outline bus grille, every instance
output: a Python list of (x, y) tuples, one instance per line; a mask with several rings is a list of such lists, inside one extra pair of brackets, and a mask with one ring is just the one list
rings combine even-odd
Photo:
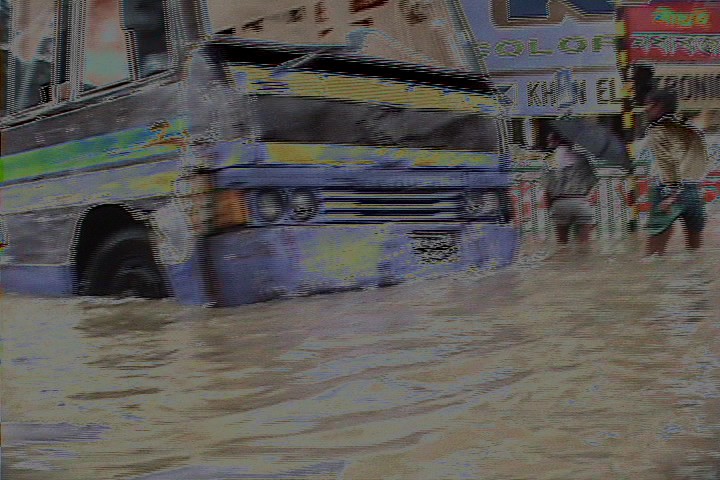
[(398, 222), (406, 221), (410, 222), (451, 221), (461, 217), (461, 192), (456, 189), (452, 190), (432, 189), (370, 189), (338, 190), (329, 189), (322, 192), (320, 202), (321, 213), (318, 220), (331, 223), (338, 222), (358, 222), (365, 223)]

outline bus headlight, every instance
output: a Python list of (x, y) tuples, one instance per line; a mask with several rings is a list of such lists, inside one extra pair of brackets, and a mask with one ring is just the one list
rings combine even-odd
[(270, 222), (276, 221), (282, 213), (283, 209), (283, 201), (282, 196), (278, 190), (263, 190), (258, 192), (256, 198), (256, 204), (257, 212), (263, 220)]
[(305, 221), (313, 217), (317, 211), (317, 203), (315, 198), (311, 191), (303, 189), (292, 192), (289, 204), (290, 208), (290, 214), (294, 220)]
[(497, 215), (500, 211), (500, 200), (496, 191), (486, 191), (474, 190), (466, 193), (465, 198), (465, 208), (467, 213), (473, 216), (484, 216)]

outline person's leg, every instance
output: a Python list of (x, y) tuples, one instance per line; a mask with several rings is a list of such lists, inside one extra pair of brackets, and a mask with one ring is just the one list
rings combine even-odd
[(569, 242), (570, 225), (561, 225), (557, 224), (556, 227), (556, 234), (557, 242), (561, 245), (567, 245)]
[(577, 226), (578, 236), (578, 241), (582, 244), (587, 244), (589, 243), (594, 225), (590, 224), (581, 224)]
[(647, 241), (647, 255), (665, 255), (667, 245), (672, 235), (673, 224), (673, 218), (667, 214), (658, 212), (657, 207), (660, 202), (664, 197), (660, 186), (653, 186), (651, 190), (651, 207), (647, 225), (650, 231)]
[(550, 205), (550, 217), (555, 226), (557, 243), (563, 247), (569, 243), (571, 219), (568, 215), (567, 206), (567, 199), (557, 199)]
[(577, 224), (577, 233), (578, 243), (577, 252), (580, 254), (585, 255), (590, 253), (591, 249), (590, 239), (592, 230), (594, 225), (592, 224)]
[(666, 248), (672, 233), (672, 225), (663, 232), (659, 234), (655, 235), (650, 235), (648, 238), (648, 243), (647, 254), (650, 255), (656, 254), (659, 255), (665, 255)]
[(691, 250), (695, 250), (700, 248), (702, 243), (702, 234), (705, 223), (705, 213), (704, 204), (699, 189), (696, 185), (686, 185), (680, 199), (684, 208), (682, 219), (684, 224), (686, 239), (686, 247)]
[(578, 198), (573, 199), (574, 205), (574, 216), (576, 224), (577, 238), (580, 253), (588, 253), (592, 230), (595, 222), (595, 215), (594, 208), (590, 202), (585, 198)]
[(696, 231), (686, 230), (687, 248), (692, 250), (699, 249), (702, 244), (702, 231)]
[(690, 222), (687, 218), (683, 218), (683, 225), (685, 233), (686, 243), (687, 249), (691, 250), (695, 250), (700, 248), (702, 243), (702, 228), (700, 228), (691, 221)]

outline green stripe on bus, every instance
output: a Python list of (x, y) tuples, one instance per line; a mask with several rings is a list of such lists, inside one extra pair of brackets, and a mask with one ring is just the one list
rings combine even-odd
[(7, 181), (47, 174), (125, 160), (129, 160), (177, 150), (177, 145), (167, 144), (149, 144), (180, 133), (182, 125), (181, 120), (173, 120), (161, 131), (153, 132), (147, 126), (143, 126), (36, 149), (2, 157), (2, 180)]

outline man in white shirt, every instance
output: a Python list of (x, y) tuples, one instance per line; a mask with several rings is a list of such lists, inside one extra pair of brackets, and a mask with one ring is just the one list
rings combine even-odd
[(702, 242), (702, 233), (705, 223), (704, 204), (700, 188), (709, 167), (705, 146), (701, 132), (676, 117), (677, 97), (674, 92), (664, 90), (654, 92), (649, 96), (646, 110), (650, 124), (648, 128), (646, 145), (652, 157), (651, 172), (651, 209), (647, 225), (649, 232), (647, 251), (648, 255), (663, 255), (671, 235), (673, 223), (680, 217), (683, 221), (686, 233), (686, 241), (688, 249), (698, 249)]

